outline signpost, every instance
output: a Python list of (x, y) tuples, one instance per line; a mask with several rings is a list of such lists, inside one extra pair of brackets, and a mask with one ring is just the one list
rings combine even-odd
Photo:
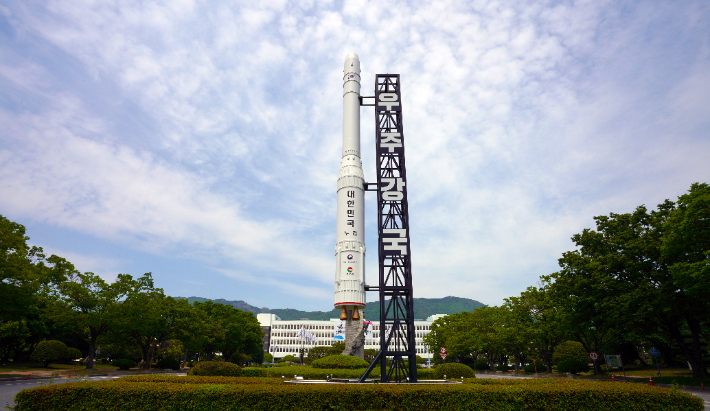
[(593, 351), (589, 353), (589, 358), (593, 361), (596, 377), (597, 375), (597, 379), (599, 378), (596, 361), (598, 360), (599, 356), (597, 352)]
[(650, 356), (654, 357), (654, 359), (657, 365), (659, 378), (661, 383), (663, 383), (662, 377), (661, 375), (659, 362), (657, 357), (660, 356), (660, 352), (654, 347), (652, 347), (649, 353)]
[(607, 366), (607, 370), (612, 369), (616, 369), (621, 368), (624, 375), (625, 377), (625, 371), (622, 359), (620, 355), (605, 355), (606, 362)]
[(444, 362), (447, 356), (447, 352), (445, 348), (446, 347), (441, 347), (440, 352), (441, 353), (439, 353), (443, 361), (444, 359)]

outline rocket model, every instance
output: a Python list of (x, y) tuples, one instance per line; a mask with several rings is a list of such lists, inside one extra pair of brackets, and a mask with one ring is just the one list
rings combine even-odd
[[(365, 306), (365, 261), (364, 226), (364, 177), (360, 152), (360, 62), (357, 54), (351, 53), (346, 56), (344, 67), (343, 100), (343, 147), (341, 165), (337, 182), (337, 226), (335, 252), (336, 258), (336, 268), (334, 294), (336, 308), (342, 309), (340, 320), (347, 320), (346, 331), (346, 350), (362, 328), (362, 310)], [(351, 347), (355, 349), (351, 355), (356, 355), (357, 347)]]

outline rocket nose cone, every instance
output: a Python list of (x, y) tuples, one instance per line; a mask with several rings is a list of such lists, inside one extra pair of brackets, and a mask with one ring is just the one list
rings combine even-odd
[(344, 71), (347, 75), (347, 73), (355, 73), (360, 74), (360, 61), (358, 55), (354, 53), (351, 53), (346, 56), (344, 63)]

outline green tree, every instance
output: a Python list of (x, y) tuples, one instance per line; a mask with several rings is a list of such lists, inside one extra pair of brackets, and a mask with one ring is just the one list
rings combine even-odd
[(31, 360), (36, 361), (43, 361), (45, 369), (50, 364), (48, 363), (63, 361), (67, 359), (69, 354), (67, 345), (62, 342), (57, 340), (47, 340), (39, 343), (35, 348), (31, 356)]
[(513, 297), (506, 299), (505, 305), (511, 312), (512, 327), (508, 327), (513, 334), (512, 340), (515, 344), (511, 347), (516, 357), (516, 370), (519, 370), (519, 361), (523, 359), (525, 349), (533, 349), (540, 354), (541, 360), (545, 363), (548, 373), (552, 371), (552, 358), (555, 347), (563, 340), (564, 334), (561, 322), (563, 315), (560, 308), (554, 303), (548, 290), (544, 288), (529, 287), (526, 291), (522, 292), (519, 297)]
[(25, 227), (20, 224), (11, 221), (0, 215), (0, 322), (17, 321), (25, 318), (30, 314), (37, 314), (39, 288), (46, 280), (46, 272), (44, 266), (45, 257), (41, 248), (31, 247), (26, 242), (30, 239), (25, 234)]
[(178, 330), (184, 311), (180, 309), (181, 305), (173, 297), (165, 296), (162, 289), (153, 288), (152, 283), (146, 276), (145, 281), (134, 282), (135, 289), (130, 291), (124, 301), (116, 306), (109, 314), (109, 322), (113, 326), (109, 341), (116, 342), (123, 340), (128, 341), (141, 350), (142, 358), (147, 365), (154, 362), (155, 347), (164, 343), (170, 339), (178, 336)]
[[(485, 357), (492, 370), (496, 361), (505, 361), (511, 347), (515, 342), (514, 330), (510, 321), (510, 313), (506, 308), (498, 307), (483, 307), (470, 312), (449, 315), (435, 320), (431, 327), (431, 332), (423, 339), (433, 352), (439, 352), (441, 347), (445, 347), (447, 351), (447, 362), (459, 360), (469, 355), (476, 359), (481, 355)], [(434, 356), (434, 362), (439, 363), (443, 362), (439, 356)]]
[(100, 277), (91, 272), (83, 273), (74, 271), (67, 280), (57, 284), (55, 292), (55, 301), (49, 311), (55, 321), (64, 324), (70, 324), (84, 331), (89, 341), (89, 353), (86, 364), (86, 369), (93, 369), (96, 350), (96, 345), (98, 338), (108, 332), (115, 324), (114, 312), (120, 305), (123, 298), (132, 291), (138, 290), (144, 287), (152, 288), (152, 279), (149, 273), (135, 281), (129, 274), (119, 274), (117, 280), (113, 283), (109, 284)]
[[(703, 324), (708, 322), (707, 275), (707, 253), (708, 225), (707, 221), (708, 185), (694, 183), (689, 193), (679, 198), (679, 206), (668, 200), (658, 206), (657, 210), (649, 212), (645, 206), (640, 206), (632, 213), (595, 217), (597, 230), (586, 229), (573, 237), (577, 250), (564, 253), (560, 260), (561, 272), (542, 277), (552, 291), (554, 300), (563, 308), (568, 331), (589, 351), (600, 351), (614, 341), (624, 340), (624, 336), (647, 329), (651, 322), (682, 348), (687, 360), (692, 366), (694, 376), (700, 378), (708, 377), (701, 344)], [(691, 342), (686, 342), (684, 330), (688, 330)]]
[(571, 360), (588, 361), (588, 354), (582, 344), (576, 341), (565, 341), (556, 346), (552, 358), (553, 363), (558, 364), (563, 361), (567, 360)]
[(53, 255), (47, 258), (41, 248), (27, 245), (29, 238), (25, 234), (25, 227), (0, 215), (0, 350), (3, 360), (8, 360), (12, 354), (17, 361), (26, 360), (35, 345), (52, 334), (57, 328), (44, 316), (44, 309), (48, 302), (47, 291), (54, 285), (66, 280), (68, 274), (74, 271), (74, 267), (63, 258)]
[(673, 327), (667, 329), (683, 351), (693, 369), (694, 377), (708, 377), (707, 364), (703, 357), (702, 339), (709, 344), (710, 336), (710, 301), (707, 297), (710, 286), (710, 185), (695, 183), (690, 188), (688, 193), (680, 196), (676, 204), (677, 208), (671, 212), (663, 227), (663, 235), (661, 247), (662, 258), (668, 267), (668, 271), (675, 289), (676, 302), (683, 317), (691, 338), (689, 343)]
[(229, 359), (236, 353), (246, 355), (256, 362), (261, 362), (263, 357), (263, 350), (262, 345), (263, 331), (257, 319), (252, 313), (239, 310), (231, 306), (208, 301), (203, 303), (197, 302), (193, 303), (196, 309), (203, 312), (206, 325), (203, 329), (204, 333), (200, 337), (199, 343), (207, 361), (211, 361), (215, 352), (222, 352), (224, 358)]

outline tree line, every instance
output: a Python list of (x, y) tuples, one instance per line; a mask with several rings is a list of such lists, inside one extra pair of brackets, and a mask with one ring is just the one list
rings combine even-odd
[(576, 341), (588, 352), (594, 351), (600, 354), (621, 354), (624, 362), (646, 362), (648, 351), (652, 345), (658, 349), (664, 362), (670, 366), (691, 366), (694, 378), (708, 378), (708, 345), (710, 338), (710, 185), (696, 182), (674, 202), (667, 200), (650, 212), (643, 204), (630, 213), (595, 216), (596, 229), (587, 229), (571, 237), (576, 249), (564, 253), (559, 260), (560, 270), (540, 277), (539, 287), (530, 287), (518, 296), (507, 298), (501, 306), (480, 308), (473, 311), (447, 316), (434, 322), (431, 332), (425, 339), (434, 353), (444, 346), (449, 353), (448, 361), (484, 361), (492, 368), (495, 363), (506, 363), (510, 358), (517, 366), (538, 356), (550, 373), (556, 348), (566, 341)]
[(48, 340), (57, 340), (79, 350), (85, 358), (86, 368), (93, 369), (96, 358), (133, 359), (150, 365), (157, 358), (175, 358), (183, 362), (197, 358), (211, 360), (220, 352), (224, 360), (240, 363), (251, 361), (260, 363), (263, 357), (262, 342), (263, 332), (254, 314), (225, 305), (209, 302), (191, 304), (165, 295), (162, 289), (155, 286), (150, 272), (136, 278), (127, 274), (120, 274), (111, 284), (92, 272), (80, 272), (66, 259), (53, 255), (47, 257), (41, 248), (28, 245), (25, 227), (0, 215), (0, 360), (28, 361), (38, 343)]

